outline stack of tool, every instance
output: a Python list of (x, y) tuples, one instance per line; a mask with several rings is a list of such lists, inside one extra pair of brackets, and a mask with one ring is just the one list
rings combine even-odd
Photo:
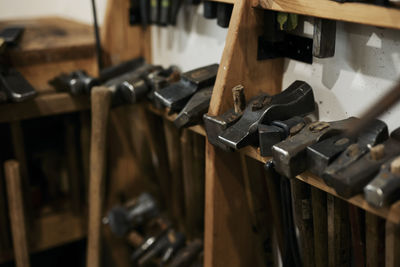
[(191, 266), (197, 261), (202, 261), (202, 242), (197, 239), (187, 243), (185, 235), (174, 228), (163, 212), (160, 211), (153, 197), (147, 193), (143, 193), (135, 199), (129, 201), (123, 206), (114, 206), (103, 219), (103, 223), (108, 224), (112, 232), (119, 237), (124, 237), (127, 242), (133, 249), (131, 260), (134, 266), (145, 266), (158, 264), (161, 266), (171, 266), (178, 267)]

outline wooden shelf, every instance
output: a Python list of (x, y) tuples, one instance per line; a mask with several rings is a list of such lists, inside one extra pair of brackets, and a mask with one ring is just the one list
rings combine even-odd
[[(400, 210), (398, 207), (400, 204), (395, 203), (390, 207), (376, 208), (368, 204), (361, 193), (351, 198), (347, 199), (340, 196), (335, 192), (335, 190), (325, 184), (325, 182), (319, 177), (307, 171), (295, 177), (298, 179), (327, 193), (344, 200), (351, 204), (360, 208), (364, 210), (386, 219), (394, 223), (399, 224), (400, 222)], [(263, 157), (260, 155), (259, 148), (249, 146), (239, 150), (239, 152), (245, 154), (245, 155), (258, 161), (264, 163), (271, 159), (271, 157)], [(153, 106), (149, 103), (146, 103), (145, 105), (147, 109), (156, 114), (161, 116), (170, 121), (172, 121), (176, 118), (177, 114), (168, 115), (167, 111), (158, 109)], [(203, 136), (206, 136), (205, 130), (202, 125), (198, 125), (187, 128)]]
[[(390, 207), (376, 208), (368, 204), (361, 193), (351, 198), (344, 198), (338, 195), (335, 190), (325, 184), (325, 182), (319, 177), (307, 171), (295, 177), (298, 179), (325, 192), (342, 199), (364, 210), (386, 219), (394, 223), (399, 224), (400, 222), (400, 209), (398, 208), (399, 204), (395, 203)], [(271, 157), (262, 157), (259, 153), (259, 149), (252, 147), (246, 147), (239, 151), (254, 159), (264, 163), (271, 159)]]
[(14, 103), (4, 104), (0, 105), (0, 123), (27, 119), (39, 117), (79, 111), (89, 109), (90, 105), (89, 100), (87, 96), (72, 96), (67, 93), (49, 93), (47, 94), (40, 94), (36, 97), (30, 100), (24, 102), (18, 103)]
[(400, 9), (383, 7), (368, 4), (358, 3), (340, 3), (329, 0), (295, 0), (297, 1), (289, 0), (253, 0), (253, 7), (260, 7), (266, 9), (277, 11), (317, 17), (335, 20), (357, 23), (369, 25), (396, 29), (400, 29)]
[[(82, 215), (75, 215), (70, 212), (61, 212), (41, 217), (35, 220), (32, 228), (29, 229), (28, 233), (31, 233), (30, 238), (31, 242), (29, 250), (34, 253), (75, 241), (82, 239), (86, 236), (86, 221), (84, 220)], [(12, 260), (13, 258), (13, 251), (8, 251), (4, 252), (0, 251), (0, 263)]]

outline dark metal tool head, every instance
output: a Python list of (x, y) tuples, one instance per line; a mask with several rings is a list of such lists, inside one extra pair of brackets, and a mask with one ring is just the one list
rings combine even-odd
[(367, 202), (371, 205), (377, 207), (382, 207), (386, 205), (389, 205), (396, 200), (400, 199), (400, 156), (388, 161), (382, 165), (380, 170), (377, 176), (369, 183), (364, 188), (364, 195)]
[(182, 109), (190, 97), (197, 91), (203, 88), (213, 85), (215, 81), (218, 69), (218, 64), (215, 64), (196, 69), (182, 74), (180, 81), (169, 86), (160, 91), (155, 91), (155, 97), (166, 107), (170, 108), (171, 111), (178, 111)]
[(109, 224), (112, 232), (119, 236), (124, 236), (129, 230), (137, 227), (145, 223), (159, 214), (159, 211), (156, 203), (152, 196), (146, 193), (142, 193), (138, 198), (136, 202), (132, 207), (128, 207), (116, 206), (110, 210), (106, 218), (103, 219), (103, 222)]
[(166, 255), (164, 255), (166, 261), (169, 260), (169, 254), (172, 256), (175, 251), (180, 248), (184, 246), (185, 242), (185, 237), (182, 233), (178, 232), (173, 229), (170, 229), (158, 239), (156, 240), (154, 244), (138, 261), (138, 266), (143, 266), (147, 263), (154, 258), (158, 256), (162, 256), (165, 253), (169, 253)]
[(276, 170), (283, 175), (289, 178), (292, 178), (299, 174), (307, 169), (306, 147), (307, 147), (331, 136), (340, 134), (348, 128), (350, 124), (354, 123), (357, 119), (353, 117), (347, 119), (338, 121), (328, 122), (314, 122), (307, 125), (297, 134), (277, 144), (272, 147), (272, 154), (275, 162)]
[(243, 113), (246, 102), (244, 91), (244, 87), (242, 85), (238, 85), (232, 88), (234, 108), (229, 110), (221, 115), (215, 116), (204, 114), (203, 119), (208, 141), (212, 144), (226, 151), (232, 151), (232, 149), (221, 142), (218, 137), (223, 131), (232, 125), (239, 120)]
[[(360, 136), (357, 137), (357, 142), (348, 146), (341, 154), (334, 158), (330, 165), (326, 167), (321, 176), (324, 180), (326, 184), (331, 186), (330, 177), (334, 175), (349, 166), (369, 151), (368, 146), (374, 146), (383, 142), (389, 138), (388, 130), (387, 126), (383, 121), (377, 120), (373, 120)], [(327, 153), (328, 147), (326, 147), (324, 151), (320, 151), (321, 154)]]
[(192, 96), (185, 106), (180, 112), (174, 121), (175, 126), (179, 128), (192, 126), (198, 124), (201, 120), (203, 116), (208, 110), (212, 94), (213, 86), (210, 86), (199, 91)]
[(99, 84), (97, 79), (88, 75), (84, 70), (78, 70), (72, 72), (68, 74), (63, 73), (49, 81), (49, 84), (54, 87), (57, 91), (69, 92), (74, 95), (85, 94), (89, 94), (92, 87)]
[(0, 87), (5, 93), (8, 100), (15, 102), (21, 102), (26, 100), (32, 98), (37, 95), (36, 91), (33, 87), (23, 76), (20, 72), (13, 68), (9, 68), (0, 71)]
[(294, 81), (287, 89), (276, 95), (270, 96), (264, 93), (252, 99), (246, 107), (240, 120), (224, 131), (218, 136), (220, 142), (234, 149), (239, 149), (249, 145), (258, 145), (258, 141), (257, 131), (259, 123), (269, 123), (275, 120), (284, 120), (294, 116), (300, 116), (308, 114), (315, 110), (314, 98), (312, 88), (306, 83), (302, 81)]
[[(368, 184), (377, 174), (382, 164), (395, 157), (400, 155), (400, 140), (391, 137), (388, 140), (381, 144), (371, 147), (369, 153), (364, 154), (364, 155), (345, 168), (335, 173), (324, 173), (325, 179), (329, 179), (329, 183), (340, 196), (348, 198), (353, 196), (361, 192), (366, 184)], [(399, 127), (396, 131), (400, 130)]]
[(299, 132), (306, 124), (305, 118), (299, 116), (295, 116), (287, 120), (281, 121), (273, 121), (269, 124), (259, 124), (258, 127), (259, 142), (260, 150), (260, 156), (271, 156), (272, 154), (271, 147), (276, 144), (290, 136), (292, 136)]

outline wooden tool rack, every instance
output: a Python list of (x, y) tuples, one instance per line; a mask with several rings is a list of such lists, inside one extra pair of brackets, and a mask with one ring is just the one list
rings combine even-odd
[[(238, 84), (244, 85), (247, 98), (254, 96), (263, 91), (273, 95), (282, 90), (283, 59), (256, 61), (257, 39), (262, 31), (262, 9), (266, 9), (297, 14), (396, 29), (400, 29), (400, 10), (357, 3), (340, 4), (329, 0), (239, 0), (235, 1), (221, 0), (221, 2), (232, 3), (234, 7), (217, 78), (212, 97), (209, 114), (216, 115), (221, 114), (233, 106), (230, 88)], [(264, 164), (269, 158), (261, 157), (255, 147), (247, 147), (235, 153), (222, 152), (205, 141), (206, 160), (205, 177), (205, 214), (204, 231), (205, 257), (204, 266), (259, 266), (260, 258), (256, 245), (257, 236), (252, 230), (246, 196), (245, 184), (243, 179), (244, 156)], [(145, 31), (139, 27), (129, 27), (125, 15), (129, 1), (115, 0), (109, 1), (103, 35), (103, 44), (112, 64), (141, 55), (151, 62), (150, 50), (151, 44), (149, 27)], [(41, 94), (33, 100), (24, 103), (0, 105), (0, 122), (16, 121), (29, 118), (83, 110), (89, 108), (89, 103), (85, 98), (73, 97), (63, 93)], [(386, 220), (386, 234), (387, 250), (393, 251), (386, 258), (386, 266), (400, 266), (391, 256), (399, 251), (400, 238), (397, 227), (400, 222), (400, 202), (395, 203), (389, 208), (374, 208), (367, 204), (361, 194), (351, 198), (343, 200), (359, 208)], [(140, 104), (135, 107), (121, 107), (111, 113), (111, 122), (116, 126), (115, 133), (122, 135), (121, 148), (131, 142), (128, 132), (130, 117), (137, 115), (138, 110), (148, 111), (170, 122), (175, 118), (146, 104)], [(130, 179), (133, 170), (124, 168), (131, 165), (132, 157), (124, 150), (109, 162), (110, 175), (122, 179)], [(336, 198), (340, 197), (318, 177), (306, 172), (295, 178)], [(43, 237), (44, 241), (36, 250), (44, 249), (63, 242)], [(51, 223), (58, 223), (57, 219), (43, 218), (39, 226), (45, 229), (51, 229)], [(203, 126), (195, 126), (188, 129), (202, 136), (206, 136)], [(68, 234), (68, 240), (84, 236), (83, 230), (75, 234)]]

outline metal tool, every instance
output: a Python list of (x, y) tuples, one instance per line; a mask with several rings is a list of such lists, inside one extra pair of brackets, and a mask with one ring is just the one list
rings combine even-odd
[(98, 78), (92, 77), (83, 70), (74, 71), (68, 74), (62, 73), (49, 81), (48, 83), (52, 86), (59, 91), (69, 92), (74, 95), (85, 94), (89, 94), (93, 86), (101, 84), (120, 76), (126, 73), (131, 72), (138, 68), (144, 64), (143, 58), (139, 58), (131, 60), (122, 63), (115, 66), (109, 67), (102, 70)]
[(108, 224), (110, 227), (113, 233), (119, 236), (123, 236), (131, 229), (137, 228), (139, 226), (158, 215), (159, 211), (156, 203), (154, 199), (150, 194), (146, 193), (142, 193), (137, 199), (136, 203), (132, 207), (128, 207), (116, 206), (111, 209), (107, 216), (103, 219), (103, 223)]
[(218, 3), (213, 1), (203, 1), (203, 14), (204, 18), (209, 19), (213, 19), (217, 17), (217, 13)]
[(190, 97), (199, 90), (214, 84), (216, 77), (218, 69), (218, 64), (214, 64), (203, 67), (188, 72), (182, 73), (180, 81), (169, 86), (165, 88), (161, 91), (156, 91), (155, 96), (163, 105), (171, 110), (171, 112), (178, 111), (182, 109)]
[(197, 124), (201, 121), (204, 114), (208, 111), (211, 98), (212, 94), (213, 86), (211, 86), (200, 90), (191, 97), (185, 106), (180, 112), (174, 121), (175, 126), (179, 128), (192, 126)]
[(379, 120), (374, 120), (364, 132), (356, 139), (342, 135), (334, 136), (322, 141), (312, 145), (307, 148), (307, 155), (309, 170), (315, 174), (321, 176), (324, 172), (327, 167), (345, 150), (358, 139), (358, 145), (365, 147), (366, 150), (368, 145), (374, 145), (384, 142), (388, 137), (388, 130), (387, 125), (383, 122)]
[(218, 25), (223, 28), (227, 28), (229, 26), (230, 20), (232, 14), (233, 8), (233, 4), (219, 2), (217, 6), (217, 25)]
[(340, 196), (348, 198), (358, 193), (362, 192), (363, 187), (371, 181), (379, 171), (380, 166), (384, 163), (397, 156), (400, 155), (400, 137), (399, 139), (400, 128), (397, 128), (391, 135), (389, 139), (383, 143), (370, 148), (370, 152), (364, 155), (345, 168), (335, 173), (324, 173), (325, 179), (329, 179), (329, 183), (336, 191)]
[(292, 208), (292, 195), (291, 190), (290, 181), (276, 172), (275, 165), (272, 161), (267, 161), (265, 165), (265, 169), (275, 178), (280, 181), (280, 188), (282, 215), (283, 228), (286, 229), (283, 231), (284, 237), (284, 241), (282, 255), (282, 263), (284, 267), (291, 267), (289, 266), (300, 267), (301, 265), (301, 259), (297, 239), (296, 235), (296, 231), (294, 223)]
[(370, 204), (376, 207), (382, 207), (390, 204), (396, 200), (400, 198), (400, 157), (396, 157), (382, 165), (380, 171), (376, 177), (364, 188), (364, 193), (366, 201)]
[(276, 166), (276, 170), (283, 175), (289, 178), (292, 178), (299, 174), (307, 169), (306, 148), (311, 145), (316, 143), (331, 136), (343, 133), (346, 129), (358, 119), (351, 117), (344, 120), (329, 122), (314, 122), (307, 125), (297, 134), (292, 137), (277, 144), (272, 147), (272, 153)]
[(258, 127), (259, 142), (260, 150), (260, 155), (265, 157), (266, 156), (271, 156), (272, 152), (271, 150), (272, 146), (289, 137), (294, 135), (300, 131), (306, 125), (306, 121), (303, 117), (295, 116), (287, 120), (281, 121), (273, 121), (269, 124), (259, 124)]
[(159, 13), (160, 11), (159, 25), (162, 26), (167, 26), (169, 23), (170, 16), (171, 0), (160, 0), (160, 6)]
[(100, 72), (103, 68), (103, 61), (102, 59), (103, 55), (102, 50), (100, 37), (98, 24), (97, 17), (96, 7), (95, 0), (91, 0), (93, 17), (93, 25), (95, 34), (96, 48), (96, 52), (98, 67), (98, 69)]
[(284, 120), (294, 116), (301, 116), (313, 112), (315, 108), (314, 98), (312, 88), (306, 83), (302, 81), (294, 81), (287, 89), (276, 95), (270, 96), (264, 93), (252, 99), (247, 106), (243, 113), (242, 117), (234, 124), (221, 133), (218, 137), (221, 143), (234, 149), (239, 149), (249, 145), (258, 145), (258, 141), (257, 131), (259, 123), (268, 123), (274, 120)]
[(221, 115), (215, 116), (211, 116), (207, 114), (204, 115), (203, 118), (208, 141), (212, 144), (226, 151), (233, 151), (230, 147), (224, 144), (219, 140), (218, 136), (226, 129), (232, 125), (239, 120), (242, 115), (246, 105), (246, 103), (244, 91), (244, 87), (242, 85), (238, 85), (232, 88), (234, 107)]
[(2, 97), (13, 102), (21, 102), (31, 98), (37, 95), (37, 93), (30, 83), (22, 76), (22, 74), (15, 69), (10, 67), (6, 68), (0, 68), (0, 90), (4, 92)]
[(203, 248), (203, 243), (201, 240), (197, 239), (192, 242), (186, 245), (185, 247), (178, 251), (178, 253), (174, 256), (169, 264), (170, 267), (183, 267), (190, 266), (194, 262), (201, 252)]
[(364, 155), (369, 152), (368, 146), (373, 146), (382, 142), (388, 139), (388, 132), (387, 125), (383, 122), (379, 120), (374, 120), (370, 126), (366, 128), (362, 134), (358, 138), (356, 143), (351, 145), (343, 152), (327, 167), (322, 175), (321, 175), (327, 185), (331, 186), (330, 177), (334, 175), (349, 166), (360, 158)]
[(172, 0), (171, 3), (171, 7), (169, 20), (169, 24), (172, 25), (176, 25), (177, 16), (183, 1), (184, 0)]
[(185, 242), (185, 237), (182, 233), (178, 232), (173, 229), (170, 229), (164, 234), (154, 242), (154, 244), (150, 248), (137, 262), (139, 266), (143, 266), (149, 262), (149, 261), (158, 256), (161, 256), (163, 262), (166, 263), (177, 250), (184, 246)]
[(314, 23), (313, 46), (313, 50), (312, 52), (314, 57), (323, 58), (333, 57), (335, 52), (336, 30), (336, 21), (332, 20), (325, 19), (319, 18), (314, 18)]

